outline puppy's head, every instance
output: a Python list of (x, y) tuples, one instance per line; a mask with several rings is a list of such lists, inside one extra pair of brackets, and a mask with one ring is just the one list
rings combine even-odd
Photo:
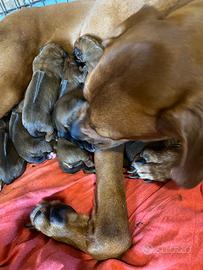
[(52, 136), (54, 132), (53, 125), (51, 119), (51, 114), (58, 97), (59, 93), (59, 81), (54, 77), (49, 76), (46, 72), (38, 71), (33, 74), (32, 79), (26, 91), (22, 115), (22, 121), (24, 126), (32, 136), (37, 137), (43, 136), (47, 135), (47, 138)]
[(7, 130), (4, 130), (4, 131), (0, 129), (0, 157), (1, 155), (0, 162), (0, 178), (5, 184), (9, 184), (13, 182), (14, 180), (22, 175), (26, 168), (26, 161), (21, 158), (18, 154), (10, 138)]
[(17, 107), (13, 109), (11, 115), (9, 123), (9, 135), (19, 155), (25, 160), (30, 163), (40, 163), (48, 159), (50, 159), (50, 155), (52, 152), (52, 146), (42, 137), (32, 137), (25, 128), (22, 124), (22, 112), (24, 101), (23, 99)]
[(33, 62), (33, 72), (37, 71), (39, 70), (44, 71), (48, 74), (49, 74), (58, 78), (62, 78), (63, 72), (64, 61), (67, 56), (67, 53), (58, 45), (54, 43), (49, 43), (47, 44), (41, 48), (39, 53), (35, 58)]
[(59, 161), (60, 167), (66, 172), (71, 174), (76, 172), (82, 169), (95, 167), (94, 166), (94, 165), (90, 158), (89, 154), (87, 152), (80, 149), (79, 146), (73, 144), (65, 139), (59, 138), (57, 144), (56, 148), (57, 150), (57, 154)]
[(66, 94), (62, 97), (56, 102), (53, 114), (53, 121), (55, 124), (57, 131), (60, 133), (64, 132), (69, 131), (72, 124), (79, 116), (80, 112), (80, 108), (84, 101), (82, 93), (82, 89), (78, 88), (71, 91)]
[(74, 47), (74, 54), (76, 58), (79, 63), (85, 63), (87, 67), (88, 72), (91, 72), (96, 66), (103, 54), (103, 49), (104, 51), (103, 45), (97, 39), (92, 36), (88, 35), (83, 35), (75, 42)]
[(64, 67), (64, 71), (63, 80), (67, 81), (66, 91), (63, 90), (63, 88), (61, 89), (63, 93), (64, 94), (60, 94), (60, 96), (64, 95), (67, 91), (71, 91), (71, 90), (80, 86), (82, 87), (85, 81), (87, 74), (87, 70), (84, 68), (79, 67), (75, 61), (72, 58), (68, 57), (65, 60)]

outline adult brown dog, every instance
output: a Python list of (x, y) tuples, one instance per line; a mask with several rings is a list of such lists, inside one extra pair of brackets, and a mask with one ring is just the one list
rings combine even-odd
[[(189, 6), (172, 15), (166, 20), (161, 21), (153, 10), (147, 10), (125, 20), (143, 6), (143, 1), (115, 1), (86, 1), (46, 8), (24, 10), (9, 16), (1, 23), (0, 34), (1, 39), (0, 48), (0, 76), (1, 104), (0, 117), (10, 110), (13, 105), (20, 101), (31, 77), (31, 64), (40, 46), (50, 41), (55, 42), (65, 49), (70, 50), (75, 40), (82, 34), (88, 33), (97, 35), (102, 39), (106, 38), (117, 25), (125, 21), (114, 33), (112, 39), (108, 40), (104, 54), (95, 70), (90, 74), (85, 89), (85, 95), (89, 104), (84, 107), (84, 119), (75, 131), (75, 135), (85, 134), (88, 129), (92, 139), (104, 146), (112, 147), (127, 140), (134, 139), (157, 140), (170, 137), (177, 137), (181, 139), (183, 144), (183, 150), (181, 164), (173, 173), (180, 184), (188, 185), (186, 179), (191, 178), (191, 185), (197, 184), (202, 176), (201, 166), (202, 160), (202, 131), (198, 128), (202, 126), (201, 109), (201, 72), (202, 60), (201, 56), (202, 32), (200, 21), (203, 8), (202, 1), (194, 1), (197, 6)], [(131, 242), (128, 227), (122, 171), (123, 155), (123, 150), (121, 146), (115, 149), (97, 150), (95, 154), (95, 164), (97, 172), (97, 197), (91, 220), (86, 216), (76, 214), (73, 209), (58, 202), (40, 204), (32, 213), (31, 217), (32, 223), (36, 228), (51, 237), (77, 247), (98, 259), (103, 259), (120, 256), (130, 246)], [(189, 1), (155, 1), (144, 1), (155, 6), (165, 14), (172, 9)], [(188, 171), (188, 164), (193, 166), (193, 170)], [(197, 14), (196, 19), (192, 14)]]

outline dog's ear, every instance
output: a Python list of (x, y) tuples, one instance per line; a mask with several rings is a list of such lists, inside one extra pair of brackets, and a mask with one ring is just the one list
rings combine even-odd
[(127, 19), (116, 27), (111, 36), (102, 41), (102, 45), (104, 48), (109, 46), (112, 43), (115, 38), (117, 38), (123, 34), (130, 28), (136, 24), (136, 25), (140, 22), (144, 21), (148, 21), (152, 19), (161, 19), (161, 15), (154, 7), (145, 5), (147, 6), (142, 7), (138, 12), (137, 12), (132, 15)]
[(161, 114), (161, 116), (158, 121), (158, 129), (167, 135), (177, 137), (180, 139), (182, 146), (182, 154), (180, 162), (178, 166), (171, 170), (171, 176), (179, 185), (184, 187), (189, 188), (196, 186), (203, 178), (203, 111), (201, 107), (196, 104), (196, 106), (186, 107), (179, 107), (168, 111)]

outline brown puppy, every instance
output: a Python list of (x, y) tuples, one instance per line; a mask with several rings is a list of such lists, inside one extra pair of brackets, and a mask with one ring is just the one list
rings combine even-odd
[(76, 42), (74, 47), (76, 63), (71, 57), (67, 57), (65, 61), (63, 78), (61, 86), (61, 91), (60, 95), (61, 97), (56, 104), (53, 115), (53, 120), (55, 124), (57, 131), (58, 137), (65, 138), (78, 145), (80, 145), (81, 148), (91, 152), (94, 151), (94, 147), (88, 144), (82, 141), (77, 141), (73, 139), (70, 135), (70, 131), (72, 124), (76, 121), (80, 114), (80, 109), (85, 100), (84, 101), (82, 88), (83, 88), (87, 74), (91, 70), (95, 67), (101, 57), (103, 53), (102, 47), (98, 41), (94, 38), (89, 36), (81, 36)]
[[(148, 3), (157, 7), (164, 13), (189, 1), (185, 0), (181, 1), (177, 0), (151, 0), (147, 1), (121, 0), (101, 0), (91, 1), (91, 0), (53, 6), (48, 6), (44, 8), (23, 9), (20, 11), (9, 16), (1, 22), (0, 57), (0, 83), (1, 97), (0, 118), (23, 98), (23, 94), (31, 78), (31, 68), (32, 62), (40, 47), (48, 42), (54, 42), (62, 46), (65, 50), (70, 52), (76, 39), (81, 35), (88, 33), (103, 39), (111, 35), (111, 31), (120, 23), (124, 21), (131, 15), (139, 10), (143, 5)], [(90, 222), (87, 217), (81, 225), (81, 219), (68, 219), (67, 211), (64, 211), (64, 218), (60, 224), (50, 222), (44, 214), (45, 208), (49, 209), (49, 204), (37, 207), (32, 218), (33, 225), (44, 233), (60, 241), (71, 244), (90, 254), (95, 258), (102, 259), (116, 257), (120, 256), (130, 245), (130, 239), (129, 235), (122, 173), (123, 153), (123, 149), (115, 149), (111, 150), (97, 151), (95, 154), (95, 160), (97, 172), (97, 196), (94, 210)], [(134, 125), (139, 131), (145, 121), (139, 114), (135, 116), (125, 111), (128, 101), (132, 97), (128, 95), (124, 100), (126, 105), (124, 111), (127, 115), (123, 122), (123, 117), (117, 121), (120, 116), (119, 114), (113, 119), (114, 124), (123, 125), (126, 121), (126, 132), (131, 130), (133, 121), (131, 122), (130, 127), (127, 124), (126, 119), (130, 120), (139, 119)], [(134, 61), (126, 61), (126, 59), (131, 59), (132, 54), (129, 52), (122, 62), (118, 61), (125, 71), (125, 65)], [(136, 78), (135, 74), (128, 74), (131, 76), (124, 79), (123, 86), (127, 87), (131, 82), (130, 78)], [(116, 100), (122, 100), (119, 91), (115, 98), (112, 103), (116, 106)], [(107, 85), (117, 91), (116, 86), (113, 82), (112, 84)], [(98, 71), (96, 77), (101, 76), (100, 80), (104, 75)], [(114, 73), (116, 66), (108, 66)], [(112, 55), (111, 59), (117, 59), (117, 55)], [(120, 39), (117, 32), (118, 36), (114, 35), (115, 39)], [(106, 50), (101, 60), (102, 60), (108, 51)], [(89, 76), (89, 84), (93, 77)], [(94, 89), (94, 81), (92, 81), (92, 89)], [(112, 76), (110, 81), (114, 80), (115, 76)], [(107, 111), (105, 107), (102, 113)], [(95, 137), (99, 138), (95, 131)], [(106, 142), (111, 140), (107, 137)], [(56, 208), (59, 212), (59, 208), (55, 205)], [(111, 141), (108, 145), (113, 145)], [(29, 23), (26, 22), (29, 17)], [(121, 106), (118, 106), (118, 112)], [(102, 125), (101, 121), (97, 122)], [(153, 29), (153, 33), (157, 32)], [(149, 139), (153, 138), (149, 135)], [(144, 36), (147, 37), (148, 33)]]
[(17, 108), (13, 109), (11, 115), (9, 123), (9, 134), (14, 145), (19, 155), (25, 160), (30, 163), (40, 163), (48, 159), (51, 159), (53, 155), (53, 150), (51, 144), (45, 141), (44, 137), (32, 137), (25, 128), (22, 124), (22, 115), (23, 101), (22, 101)]
[(103, 47), (97, 39), (93, 37), (88, 35), (84, 35), (77, 39), (75, 43), (73, 52), (75, 60), (70, 56), (65, 59), (63, 75), (63, 79), (61, 85), (60, 97), (67, 93), (67, 92), (79, 87), (83, 87), (87, 76), (96, 66), (103, 54)]
[(53, 113), (53, 122), (57, 131), (57, 137), (62, 138), (64, 138), (77, 145), (80, 146), (81, 149), (86, 150), (90, 152), (94, 152), (95, 149), (94, 146), (84, 141), (76, 140), (70, 136), (70, 130), (72, 125), (80, 115), (80, 108), (81, 108), (84, 101), (83, 94), (83, 90), (79, 87), (70, 91), (58, 100), (55, 105)]
[(4, 120), (0, 120), (0, 179), (3, 183), (8, 184), (12, 183), (15, 179), (22, 175), (25, 170), (26, 166), (26, 161), (21, 158), (18, 154), (10, 138), (9, 137), (8, 128), (8, 124)]
[(62, 97), (56, 102), (53, 113), (53, 121), (58, 132), (58, 136), (60, 137), (64, 137), (63, 133), (64, 134), (71, 131), (70, 130), (71, 126), (74, 121), (78, 118), (80, 113), (80, 109), (82, 105), (85, 101), (83, 95), (83, 91), (81, 88), (77, 88), (69, 92)]
[(60, 97), (61, 97), (67, 93), (69, 90), (69, 92), (74, 89), (80, 87), (82, 88), (84, 85), (87, 74), (86, 68), (79, 67), (77, 63), (70, 57), (67, 57), (65, 60), (64, 66), (63, 77), (61, 84), (60, 91)]
[(41, 136), (46, 135), (46, 140), (50, 141), (54, 131), (51, 115), (55, 104), (59, 96), (59, 90), (60, 82), (62, 77), (64, 64), (64, 60), (66, 56), (65, 51), (60, 47), (53, 43), (51, 43), (44, 46), (41, 50), (38, 56), (34, 59), (33, 64), (33, 76), (29, 85), (26, 91), (23, 110), (22, 115), (22, 121), (24, 126), (32, 136), (37, 137)]
[(83, 36), (82, 36), (75, 42), (74, 47), (74, 53), (78, 62), (81, 63), (85, 64), (85, 68), (86, 68), (88, 73), (92, 73), (90, 72), (95, 68), (103, 54), (104, 50), (104, 49), (101, 43), (95, 38), (89, 35), (85, 35)]
[(57, 141), (56, 148), (57, 157), (59, 161), (59, 164), (63, 171), (64, 171), (71, 174), (78, 172), (79, 170), (83, 170), (87, 172), (95, 172), (94, 165), (93, 161), (91, 159), (89, 154), (78, 146), (74, 144), (73, 144), (65, 139), (61, 138), (60, 137)]
[(176, 165), (179, 161), (181, 149), (180, 143), (174, 140), (166, 140), (150, 143), (143, 143), (136, 148), (136, 155), (132, 156), (133, 151), (132, 151), (130, 146), (128, 150), (131, 157), (131, 168), (128, 172), (130, 178), (141, 178), (148, 182), (155, 181), (163, 182), (168, 179), (171, 179), (170, 172), (171, 168)]

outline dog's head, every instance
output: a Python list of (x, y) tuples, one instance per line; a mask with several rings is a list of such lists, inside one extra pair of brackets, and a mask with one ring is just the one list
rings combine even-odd
[(84, 94), (87, 102), (83, 104), (80, 119), (72, 126), (72, 137), (83, 139), (100, 147), (111, 147), (129, 140), (141, 140), (150, 141), (173, 137), (179, 139), (182, 143), (182, 151), (181, 162), (171, 171), (171, 176), (180, 185), (186, 187), (192, 187), (198, 184), (203, 178), (203, 97), (201, 93), (202, 82), (198, 67), (187, 48), (190, 44), (184, 45), (186, 37), (176, 25), (160, 18), (155, 9), (145, 8), (131, 17), (118, 28), (113, 36), (105, 42), (106, 46), (104, 53), (97, 66), (88, 77), (85, 85)]

